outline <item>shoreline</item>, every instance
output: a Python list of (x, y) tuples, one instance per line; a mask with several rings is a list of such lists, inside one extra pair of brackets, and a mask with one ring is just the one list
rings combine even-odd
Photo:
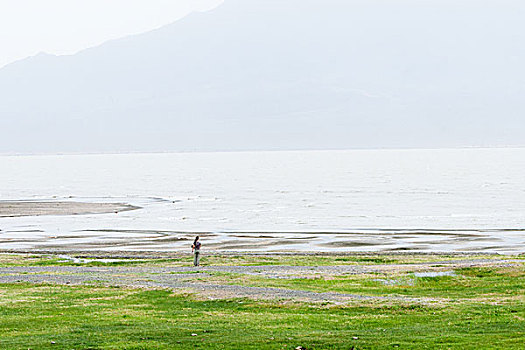
[[(374, 255), (419, 255), (456, 255), (460, 256), (485, 255), (519, 256), (525, 254), (525, 249), (521, 240), (524, 228), (487, 229), (483, 228), (445, 229), (427, 228), (412, 229), (402, 228), (360, 228), (354, 232), (334, 231), (257, 231), (191, 231), (186, 227), (178, 227), (178, 221), (174, 222), (175, 231), (164, 223), (153, 219), (148, 202), (136, 200), (129, 203), (128, 198), (106, 198), (97, 202), (79, 198), (75, 201), (70, 199), (12, 200), (0, 200), (0, 252), (35, 254), (74, 254), (106, 256), (140, 256), (165, 257), (185, 255), (195, 235), (206, 238), (206, 252), (210, 254), (233, 255), (305, 255), (333, 256)], [(163, 210), (173, 210), (174, 201), (161, 202)], [(115, 215), (142, 208), (146, 209), (130, 215)], [(133, 225), (136, 218), (147, 223), (146, 225)], [(113, 214), (98, 217), (90, 216), (95, 214)], [(154, 204), (161, 203), (155, 198)]]
[[(216, 256), (233, 257), (237, 256), (256, 257), (300, 256), (309, 257), (342, 257), (383, 256), (416, 256), (441, 257), (445, 256), (458, 257), (487, 256), (494, 257), (498, 256), (503, 257), (514, 257), (525, 256), (525, 253), (507, 254), (491, 252), (387, 252), (258, 252), (254, 251), (252, 252), (244, 251), (240, 252), (234, 251), (211, 251), (203, 252), (203, 256)], [(19, 249), (0, 249), (0, 254), (8, 255), (10, 254), (33, 255), (67, 255), (79, 258), (95, 258), (130, 259), (165, 259), (187, 257), (192, 255), (190, 251), (186, 252), (180, 251), (110, 251), (96, 250), (90, 251), (69, 249), (65, 250)]]

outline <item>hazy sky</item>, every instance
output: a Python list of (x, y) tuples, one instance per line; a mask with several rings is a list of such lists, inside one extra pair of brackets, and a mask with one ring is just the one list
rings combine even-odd
[[(179, 1), (98, 0), (82, 3), (71, 0), (24, 1), (25, 11), (19, 1), (0, 8), (1, 54), (9, 53), (14, 58), (39, 52), (68, 53), (120, 36), (125, 37), (70, 56), (39, 55), (0, 69), (0, 153), (127, 152), (378, 148), (413, 148), (524, 146), (525, 138), (525, 0), (227, 0), (214, 10), (190, 15), (179, 21), (174, 21), (192, 9), (211, 7), (221, 0)], [(168, 22), (174, 22), (152, 31), (147, 31)], [(129, 37), (132, 32), (146, 32)]]
[(214, 7), (223, 0), (44, 0), (0, 0), (0, 67), (17, 60), (43, 52), (54, 54), (72, 54), (80, 50), (101, 44), (105, 41), (132, 34), (148, 31), (174, 21), (193, 11), (201, 11)]

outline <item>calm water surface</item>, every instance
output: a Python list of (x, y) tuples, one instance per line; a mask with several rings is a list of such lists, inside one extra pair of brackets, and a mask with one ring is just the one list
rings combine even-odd
[(57, 248), (124, 250), (187, 250), (195, 233), (202, 235), (204, 247), (216, 250), (292, 251), (484, 251), (510, 253), (525, 252), (525, 185), (525, 149), (458, 149), (452, 150), (387, 150), (203, 153), (39, 156), (0, 156), (0, 200), (60, 200), (104, 202), (124, 202), (141, 206), (140, 210), (112, 214), (10, 218), (0, 218), (0, 249)]

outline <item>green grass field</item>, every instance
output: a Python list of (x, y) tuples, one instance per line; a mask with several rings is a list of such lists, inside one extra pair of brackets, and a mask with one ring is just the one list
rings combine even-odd
[[(416, 277), (410, 272), (394, 273), (386, 275), (368, 274), (332, 277), (279, 279), (221, 273), (211, 274), (208, 281), (251, 286), (266, 286), (323, 292), (328, 291), (383, 296), (406, 296), (424, 300), (385, 299), (357, 300), (346, 303), (312, 303), (289, 300), (257, 300), (244, 299), (210, 300), (197, 294), (186, 294), (182, 291), (133, 289), (101, 286), (96, 284), (77, 286), (18, 283), (0, 284), (0, 349), (294, 349), (301, 346), (307, 349), (381, 349), (409, 348), (420, 349), (523, 349), (525, 342), (525, 265), (521, 263), (502, 267), (481, 267), (457, 269), (454, 276)], [(36, 257), (2, 256), (0, 266), (62, 264), (53, 257)], [(411, 263), (424, 260), (429, 257), (382, 256), (376, 261), (359, 261), (363, 256), (338, 263), (367, 264)], [(129, 264), (151, 264), (170, 265), (187, 264), (177, 260), (133, 262)], [(250, 257), (244, 264), (263, 265), (269, 257), (258, 258)], [(319, 264), (320, 257), (302, 257), (305, 266)], [(223, 263), (229, 258), (215, 257), (207, 262)], [(329, 257), (329, 262), (334, 263), (337, 258)], [(396, 282), (384, 284), (385, 279)]]

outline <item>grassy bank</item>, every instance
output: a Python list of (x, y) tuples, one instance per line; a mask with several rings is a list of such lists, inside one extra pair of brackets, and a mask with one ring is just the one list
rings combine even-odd
[[(521, 349), (525, 341), (525, 272), (523, 262), (506, 265), (455, 269), (452, 275), (432, 277), (420, 277), (407, 270), (342, 276), (333, 275), (301, 276), (286, 279), (228, 273), (210, 273), (203, 282), (326, 292), (340, 292), (367, 295), (401, 297), (385, 299), (358, 299), (343, 303), (323, 302), (313, 303), (288, 300), (255, 300), (236, 298), (213, 300), (194, 292), (188, 293), (181, 290), (150, 290), (105, 286), (91, 284), (78, 286), (18, 283), (0, 284), (0, 349), (294, 349), (299, 346), (309, 349), (385, 349), (401, 348), (476, 349), (492, 348)], [(389, 267), (393, 264), (413, 264), (424, 261), (446, 261), (457, 257), (395, 256), (349, 258), (338, 263)], [(55, 257), (28, 256), (0, 256), (0, 266), (48, 266), (54, 264), (68, 264)], [(172, 259), (164, 261), (122, 261), (117, 264), (177, 266), (187, 262)], [(336, 263), (337, 257), (301, 257), (304, 266), (313, 266), (321, 262)], [(246, 265), (283, 264), (281, 256), (269, 261), (268, 257), (250, 258)], [(215, 256), (215, 264), (228, 263), (228, 258)]]
[[(496, 260), (503, 257), (495, 254), (467, 254), (441, 254), (437, 255), (431, 254), (402, 254), (384, 255), (380, 254), (336, 255), (279, 255), (275, 254), (261, 255), (241, 254), (237, 255), (204, 254), (201, 259), (202, 266), (267, 266), (276, 265), (299, 266), (321, 266), (379, 264), (411, 264), (431, 262), (467, 260), (477, 259)], [(50, 254), (0, 254), (0, 267), (5, 266), (68, 266), (72, 265), (95, 266), (192, 266), (192, 254), (180, 254), (167, 258), (116, 258), (109, 262), (104, 262), (100, 260), (115, 258), (104, 254), (100, 257), (80, 255), (74, 253), (70, 256), (81, 258), (84, 262), (78, 263)], [(521, 259), (525, 261), (525, 255), (512, 257), (515, 259)]]

